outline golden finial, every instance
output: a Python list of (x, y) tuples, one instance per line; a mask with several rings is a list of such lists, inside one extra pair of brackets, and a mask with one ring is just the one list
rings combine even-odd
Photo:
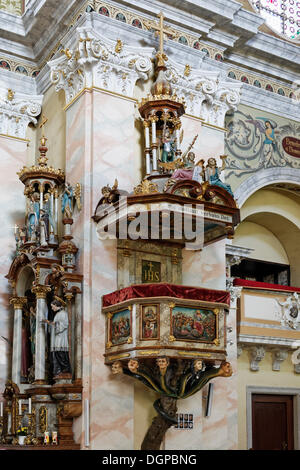
[(39, 165), (44, 166), (48, 165), (47, 164), (47, 160), (46, 153), (48, 149), (47, 150), (46, 144), (47, 138), (45, 137), (44, 128), (45, 125), (48, 120), (45, 115), (42, 115), (42, 121), (39, 127), (42, 129), (41, 145), (39, 148), (40, 152), (40, 156), (38, 161)]
[(44, 127), (48, 120), (45, 115), (42, 115), (42, 121), (39, 127), (42, 129), (42, 133), (41, 144), (43, 147), (46, 143), (46, 139), (47, 140), (45, 136), (44, 129)]

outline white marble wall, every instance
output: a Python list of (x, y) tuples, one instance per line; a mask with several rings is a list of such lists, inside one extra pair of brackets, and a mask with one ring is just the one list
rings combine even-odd
[(8, 273), (12, 261), (15, 254), (15, 249), (14, 228), (15, 224), (24, 224), (24, 218), (25, 200), (23, 195), (24, 187), (22, 183), (18, 180), (16, 173), (26, 164), (27, 142), (24, 140), (0, 135), (1, 158), (0, 161), (0, 174), (2, 175), (0, 189), (0, 223), (2, 231), (1, 237), (0, 256), (0, 305), (1, 309), (0, 322), (0, 328), (1, 336), (5, 338), (0, 340), (0, 393), (4, 390), (4, 386), (11, 373), (10, 366), (10, 360), (13, 329), (13, 310), (9, 303), (9, 299), (11, 292), (8, 281), (5, 277)]

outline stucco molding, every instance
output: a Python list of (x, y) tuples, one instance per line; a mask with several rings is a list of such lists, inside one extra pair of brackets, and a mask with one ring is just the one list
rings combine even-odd
[(123, 44), (122, 41), (113, 41), (107, 38), (102, 37), (90, 27), (78, 28), (71, 44), (66, 45), (62, 55), (56, 59), (49, 61), (50, 73), (51, 81), (55, 86), (56, 91), (63, 89), (66, 95), (66, 105), (83, 89), (93, 87), (93, 86), (129, 97), (133, 96), (134, 87), (138, 79), (146, 80), (152, 68), (151, 58), (153, 54), (153, 48), (138, 47), (134, 47)]
[(20, 138), (25, 140), (28, 123), (37, 124), (37, 118), (41, 112), (41, 107), (43, 96), (41, 95), (30, 95), (19, 93), (12, 93), (7, 90), (0, 89), (0, 134), (7, 135)]

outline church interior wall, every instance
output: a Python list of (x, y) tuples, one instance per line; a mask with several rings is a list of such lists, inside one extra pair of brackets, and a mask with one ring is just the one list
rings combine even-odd
[(291, 353), (288, 353), (286, 360), (282, 362), (279, 371), (272, 370), (272, 351), (266, 351), (265, 357), (259, 364), (259, 371), (251, 371), (249, 367), (249, 351), (244, 349), (238, 360), (238, 372), (237, 376), (238, 396), (238, 447), (240, 450), (244, 450), (248, 449), (247, 441), (248, 437), (247, 424), (247, 399), (247, 386), (266, 387), (282, 389), (284, 394), (284, 388), (294, 388), (299, 390), (299, 376), (294, 371), (294, 367), (291, 360)]
[[(18, 139), (8, 136), (0, 136), (1, 148), (0, 174), (5, 175), (2, 181), (0, 190), (1, 200), (0, 222), (3, 231), (1, 237), (0, 289), (0, 304), (1, 308), (0, 329), (1, 333), (0, 344), (1, 351), (0, 368), (0, 386), (3, 388), (7, 377), (10, 376), (9, 366), (11, 353), (13, 322), (13, 308), (9, 305), (10, 291), (10, 287), (5, 277), (7, 274), (15, 252), (15, 244), (14, 240), (15, 224), (22, 224), (25, 201), (22, 184), (20, 181), (16, 181), (16, 173), (26, 164), (27, 152), (27, 141), (23, 139)], [(13, 185), (16, 190), (11, 192)]]
[(239, 225), (236, 231), (234, 242), (237, 246), (247, 247), (255, 250), (249, 253), (248, 258), (276, 263), (289, 264), (289, 260), (283, 246), (272, 232), (272, 231), (256, 223), (245, 220)]
[[(63, 91), (57, 92), (52, 84), (44, 94), (43, 103), (43, 113), (51, 122), (51, 126), (48, 126), (47, 135), (48, 157), (53, 167), (65, 170), (66, 146), (66, 117), (64, 109), (65, 99)], [(31, 165), (35, 164), (36, 155), (38, 154), (38, 149), (42, 133), (40, 126), (35, 127), (31, 125), (27, 129), (27, 134), (26, 136), (29, 141), (27, 160), (27, 164)]]
[[(90, 56), (89, 38), (78, 35), (78, 55), (86, 48), (82, 58), (82, 71), (77, 69), (70, 80), (61, 80), (65, 89), (57, 91), (54, 85), (48, 86), (44, 94), (41, 117), (48, 116), (47, 139), (49, 165), (66, 171), (66, 181), (74, 185), (80, 182), (82, 189), (82, 210), (75, 215), (72, 230), (75, 244), (79, 249), (76, 261), (78, 272), (85, 274), (80, 299), (82, 315), (82, 359), (80, 375), (83, 384), (82, 403), (89, 399), (90, 409), (90, 445), (86, 445), (84, 414), (73, 421), (74, 440), (84, 449), (138, 449), (156, 413), (152, 402), (159, 396), (154, 392), (145, 393), (145, 385), (131, 381), (126, 375), (114, 376), (103, 360), (106, 343), (105, 318), (101, 311), (101, 296), (117, 289), (117, 240), (101, 240), (92, 217), (105, 185), (112, 185), (117, 178), (118, 189), (132, 192), (145, 173), (144, 131), (138, 108), (138, 101), (149, 93), (155, 79), (153, 69), (145, 80), (138, 80), (131, 96), (125, 93), (127, 81), (135, 62), (130, 65), (118, 82), (123, 94), (112, 91), (108, 80), (107, 90), (95, 86), (89, 72), (102, 57)], [(282, 144), (284, 138), (298, 136), (300, 123), (280, 115), (280, 105), (277, 115), (242, 103), (226, 117), (224, 126), (209, 124), (203, 117), (186, 114), (182, 117), (181, 148), (184, 154), (192, 142), (196, 161), (215, 157), (220, 168), (223, 153), (228, 154), (226, 169), (220, 177), (236, 191), (252, 177), (265, 170), (290, 168), (300, 183), (300, 160), (288, 154)], [(166, 450), (179, 449), (247, 449), (247, 411), (246, 394), (247, 386), (299, 387), (290, 352), (278, 371), (272, 370), (272, 352), (267, 351), (256, 373), (250, 370), (247, 349), (237, 358), (236, 310), (232, 308), (226, 314), (226, 328), (232, 335), (227, 344), (227, 358), (233, 369), (232, 377), (215, 379), (212, 411), (209, 417), (204, 416), (208, 386), (193, 397), (178, 401), (178, 413), (193, 413), (195, 427), (188, 431), (170, 428), (161, 447)], [(291, 265), (291, 285), (300, 285), (299, 196), (283, 187), (251, 188), (252, 194), (241, 207), (241, 224), (237, 227), (233, 245), (253, 249), (248, 258)], [(8, 309), (10, 292), (6, 276), (15, 250), (14, 223), (23, 224), (25, 202), (22, 183), (15, 178), (22, 165), (35, 165), (43, 130), (38, 125), (29, 124), (25, 139), (0, 135), (1, 152), (0, 173), (6, 175), (0, 190), (0, 225), (6, 229), (2, 239), (0, 263), (0, 331), (4, 339), (0, 337), (0, 390), (4, 390), (6, 379), (10, 376), (9, 365), (11, 361), (12, 309)], [(225, 245), (229, 241), (224, 239), (199, 250), (182, 250), (182, 285), (226, 290), (226, 266)], [(199, 100), (198, 68), (221, 75), (210, 80), (218, 88), (220, 81), (233, 93), (240, 90), (227, 80), (228, 64), (212, 58), (220, 49), (207, 49), (207, 56), (193, 46), (194, 39), (190, 36), (187, 57), (182, 43), (168, 41), (170, 56), (180, 71), (182, 83), (192, 74), (190, 86)], [(105, 26), (103, 36), (108, 35), (113, 58), (122, 56), (127, 32), (130, 45), (138, 38), (138, 46), (154, 44), (148, 30), (136, 28), (136, 34), (131, 24), (120, 26), (122, 48), (118, 51), (115, 36), (119, 21), (112, 19), (114, 25), (109, 33), (110, 17), (99, 15), (92, 20), (84, 13), (78, 23), (82, 28), (99, 29), (102, 21)], [(227, 98), (214, 97), (215, 107), (208, 102), (196, 109), (212, 107), (210, 119), (220, 120), (216, 109), (221, 108)], [(52, 62), (62, 58), (66, 61), (60, 71), (73, 66), (68, 49), (65, 45)], [(67, 93), (75, 93), (77, 81), (86, 79), (78, 94), (66, 104)], [(74, 45), (73, 28), (66, 34), (70, 47)], [(24, 295), (25, 280), (19, 286), (18, 296)], [(186, 94), (192, 110), (193, 95)], [(268, 142), (270, 135), (275, 138), (277, 144)], [(94, 74), (102, 78), (103, 69)], [(114, 73), (118, 68), (112, 60)], [(64, 231), (60, 222), (59, 235)], [(235, 41), (229, 36), (224, 40)], [(230, 2), (232, 8), (238, 2)]]

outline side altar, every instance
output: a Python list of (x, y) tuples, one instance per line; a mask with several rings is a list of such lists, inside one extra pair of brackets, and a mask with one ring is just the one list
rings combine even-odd
[(10, 302), (13, 313), (13, 337), (10, 380), (7, 381), (3, 396), (5, 401), (1, 403), (0, 424), (0, 448), (25, 448), (38, 449), (45, 445), (52, 444), (51, 448), (62, 449), (76, 449), (80, 447), (74, 441), (72, 427), (74, 418), (80, 416), (82, 411), (81, 336), (81, 308), (82, 276), (76, 269), (76, 254), (78, 249), (73, 241), (72, 228), (74, 211), (81, 209), (81, 188), (79, 184), (73, 186), (65, 180), (64, 172), (48, 165), (46, 138), (44, 134), (44, 126), (47, 120), (43, 118), (42, 127), (43, 133), (37, 163), (30, 167), (23, 167), (18, 174), (20, 180), (24, 185), (25, 207), (25, 216), (23, 225), (15, 227), (16, 252), (7, 276), (12, 291)]

